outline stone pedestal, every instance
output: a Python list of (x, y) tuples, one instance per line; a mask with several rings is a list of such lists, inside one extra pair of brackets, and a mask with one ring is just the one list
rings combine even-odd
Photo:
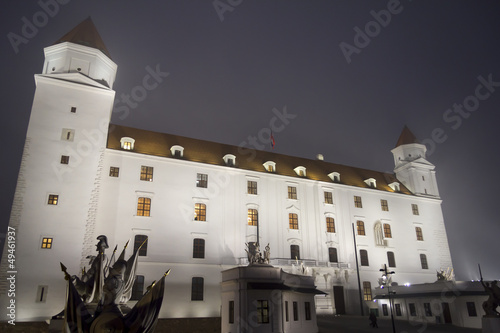
[(482, 332), (485, 333), (496, 333), (500, 332), (500, 318), (488, 317), (483, 317), (482, 320)]

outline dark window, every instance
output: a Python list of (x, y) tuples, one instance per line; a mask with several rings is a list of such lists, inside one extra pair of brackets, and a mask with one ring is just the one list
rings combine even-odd
[(294, 321), (298, 321), (299, 320), (298, 307), (298, 303), (294, 301), (293, 304), (293, 319)]
[(291, 245), (290, 247), (291, 255), (291, 259), (295, 259), (300, 260), (300, 249), (298, 245)]
[(331, 247), (327, 250), (329, 250), (329, 262), (336, 263), (338, 262), (337, 249), (332, 247)]
[(388, 204), (387, 200), (381, 199), (381, 207), (382, 211), (389, 211)]
[(298, 215), (294, 213), (289, 213), (289, 228), (292, 229), (299, 229), (298, 220)]
[(58, 203), (58, 195), (50, 194), (48, 200), (48, 204), (51, 205), (57, 205)]
[(137, 275), (133, 285), (132, 293), (131, 296), (131, 300), (138, 300), (142, 298), (144, 291), (144, 276), (140, 275)]
[(330, 217), (327, 217), (326, 220), (327, 232), (334, 233), (335, 233), (335, 223), (334, 218)]
[(310, 302), (306, 302), (304, 303), (305, 307), (305, 320), (311, 320), (311, 304)]
[(137, 211), (137, 216), (144, 216), (149, 217), (150, 215), (151, 204), (151, 200), (150, 198), (140, 197), (138, 198)]
[(471, 317), (476, 317), (477, 315), (476, 307), (474, 302), (466, 302), (466, 303), (468, 314)]
[(147, 256), (148, 237), (145, 235), (136, 235), (134, 241), (134, 252), (139, 249), (139, 251), (138, 255), (141, 256)]
[(428, 269), (428, 264), (427, 259), (425, 254), (420, 254), (421, 268), (424, 269)]
[(402, 316), (401, 305), (402, 304), (397, 303), (396, 302), (395, 307), (396, 316)]
[(357, 234), (360, 235), (365, 235), (365, 229), (364, 222), (362, 221), (357, 221)]
[(416, 308), (414, 303), (410, 303), (408, 304), (409, 308), (410, 316), (415, 316), (417, 315), (416, 310)]
[(289, 320), (289, 314), (288, 301), (285, 301), (285, 321), (288, 322)]
[(208, 175), (206, 174), (202, 174), (198, 173), (197, 176), (196, 186), (202, 188), (207, 188), (208, 186)]
[(418, 206), (417, 204), (412, 204), (411, 207), (412, 205), (412, 209), (413, 215), (419, 215), (419, 211)]
[(360, 196), (354, 196), (354, 203), (356, 208), (362, 208), (362, 200)]
[(196, 238), (193, 242), (193, 258), (205, 258), (205, 241), (204, 239)]
[(119, 168), (117, 167), (110, 167), (110, 169), (109, 176), (112, 177), (119, 177)]
[(333, 199), (332, 192), (324, 192), (324, 195), (325, 203), (329, 204), (333, 204)]
[(153, 167), (147, 166), (141, 166), (141, 169), (140, 180), (145, 181), (153, 181)]
[(197, 221), (206, 221), (206, 205), (201, 203), (196, 203), (195, 206), (195, 213), (194, 220)]
[(432, 316), (432, 312), (430, 303), (424, 303), (424, 310), (425, 314), (427, 317), (431, 317)]
[(204, 278), (202, 277), (193, 277), (192, 280), (192, 284), (191, 301), (203, 301), (204, 297)]
[(390, 267), (396, 267), (395, 257), (394, 252), (389, 251), (388, 253), (387, 251), (388, 265)]
[(177, 158), (181, 158), (182, 156), (181, 150), (176, 149), (175, 151), (174, 149), (174, 157)]
[(257, 322), (260, 323), (269, 323), (269, 302), (266, 300), (257, 300)]
[(296, 187), (290, 186), (288, 186), (288, 198), (291, 199), (297, 199), (297, 191)]
[(416, 227), (415, 229), (418, 242), (419, 241), (423, 241), (423, 236), (422, 229), (420, 227)]
[(255, 209), (248, 209), (248, 218), (247, 216), (248, 221), (248, 225), (255, 226), (259, 225), (258, 224), (258, 211)]
[(42, 240), (41, 248), (44, 249), (51, 249), (53, 244), (53, 238), (45, 238), (45, 236)]
[(72, 113), (76, 113), (77, 108), (75, 107), (71, 107), (71, 111), (70, 112)]
[(69, 156), (66, 155), (62, 155), (61, 158), (60, 163), (63, 164), (69, 164)]
[(234, 301), (229, 301), (229, 313), (228, 315), (229, 323), (232, 324), (234, 323)]
[(382, 304), (382, 311), (384, 316), (388, 316), (388, 308), (387, 304)]
[(255, 181), (247, 181), (247, 192), (248, 194), (252, 194), (257, 195), (257, 182)]
[(387, 238), (392, 238), (392, 235), (391, 228), (390, 224), (385, 223), (383, 226), (384, 232), (384, 237)]
[(369, 266), (369, 263), (367, 250), (360, 250), (360, 258), (361, 266)]
[(371, 283), (368, 281), (364, 281), (363, 284), (363, 288), (364, 300), (367, 301), (371, 301), (372, 299), (372, 294)]

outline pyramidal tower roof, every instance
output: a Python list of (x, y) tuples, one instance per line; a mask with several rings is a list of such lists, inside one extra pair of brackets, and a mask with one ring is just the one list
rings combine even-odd
[(415, 143), (419, 143), (419, 142), (416, 137), (410, 130), (405, 124), (405, 126), (396, 144), (396, 147), (398, 147), (402, 145)]
[(69, 42), (90, 47), (97, 49), (101, 51), (110, 58), (111, 57), (103, 41), (90, 17), (89, 17), (83, 21), (62, 37), (53, 44), (57, 44), (65, 42)]

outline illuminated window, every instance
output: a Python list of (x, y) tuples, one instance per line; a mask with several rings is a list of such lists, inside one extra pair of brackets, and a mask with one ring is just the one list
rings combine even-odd
[(131, 150), (131, 146), (132, 146), (131, 142), (127, 142), (129, 141), (123, 143), (123, 147), (121, 147), (125, 150)]
[(151, 200), (150, 198), (140, 197), (138, 198), (137, 211), (137, 216), (144, 216), (149, 217), (150, 215), (151, 204)]
[(112, 177), (119, 177), (119, 168), (117, 167), (110, 167), (110, 169), (109, 176)]
[(335, 223), (334, 218), (330, 217), (327, 217), (326, 220), (327, 232), (331, 233), (335, 233)]
[(193, 240), (193, 258), (205, 258), (205, 240), (203, 239), (197, 238)]
[(195, 213), (194, 220), (197, 221), (206, 221), (206, 205), (201, 203), (196, 203), (195, 206)]
[(133, 285), (132, 291), (131, 300), (140, 300), (142, 297), (144, 293), (144, 276), (142, 275), (136, 275), (136, 278)]
[(338, 263), (337, 249), (333, 247), (331, 247), (327, 250), (329, 250), (329, 262), (334, 263)]
[(382, 211), (389, 211), (388, 204), (387, 200), (381, 199), (381, 207)]
[(48, 204), (51, 205), (57, 205), (58, 203), (58, 195), (52, 194), (50, 194), (48, 198)]
[(372, 294), (371, 283), (368, 281), (363, 281), (363, 290), (364, 300), (367, 301), (372, 301)]
[(193, 276), (192, 281), (191, 301), (203, 301), (204, 297), (204, 278), (202, 277), (194, 277)]
[(360, 196), (354, 196), (354, 204), (356, 208), (362, 208), (362, 200)]
[(248, 225), (255, 226), (259, 225), (258, 224), (258, 211), (255, 209), (248, 209)]
[(424, 269), (428, 269), (428, 264), (427, 259), (425, 254), (420, 254), (421, 268)]
[(422, 229), (419, 227), (415, 227), (416, 235), (418, 241), (422, 241), (424, 240), (423, 237)]
[(289, 213), (289, 228), (292, 229), (299, 229), (298, 220), (298, 215), (294, 213)]
[(305, 320), (311, 320), (311, 304), (310, 302), (306, 302), (304, 303), (305, 309)]
[(257, 195), (257, 182), (255, 181), (247, 181), (247, 192), (248, 194), (252, 194)]
[(391, 227), (389, 224), (385, 223), (383, 226), (384, 232), (384, 237), (387, 238), (392, 238)]
[(333, 199), (332, 192), (324, 192), (324, 197), (325, 203), (329, 204), (333, 204)]
[(419, 215), (419, 211), (418, 206), (417, 204), (412, 204), (411, 207), (412, 205), (412, 209), (413, 215)]
[(291, 255), (291, 259), (298, 260), (300, 260), (300, 249), (298, 245), (291, 245), (290, 247)]
[(145, 181), (153, 181), (153, 167), (147, 166), (141, 166), (141, 169), (140, 180)]
[(369, 266), (368, 254), (367, 250), (360, 250), (360, 258), (361, 266)]
[(362, 221), (357, 221), (357, 234), (360, 235), (365, 235), (365, 229), (364, 222)]
[(269, 323), (269, 302), (266, 300), (257, 300), (257, 320), (258, 324)]
[(298, 321), (299, 319), (298, 306), (298, 302), (295, 302), (294, 300), (293, 305), (293, 319), (294, 321)]
[(127, 150), (134, 150), (135, 139), (128, 137), (122, 137), (120, 140), (120, 145), (122, 149)]
[(63, 164), (69, 164), (69, 156), (65, 155), (61, 155), (61, 158), (60, 163)]
[(302, 166), (299, 166), (294, 169), (295, 173), (301, 177), (305, 177), (306, 175), (306, 168)]
[(51, 249), (52, 247), (53, 238), (43, 238), (42, 241), (41, 248), (44, 249)]
[(228, 314), (228, 322), (231, 324), (235, 323), (234, 322), (234, 301), (229, 301)]
[(197, 176), (196, 186), (202, 188), (207, 188), (208, 186), (208, 175), (206, 174), (202, 174), (198, 173)]
[(275, 172), (276, 170), (276, 163), (272, 161), (268, 161), (264, 163), (263, 164), (264, 168), (269, 172)]
[(396, 267), (395, 257), (394, 252), (389, 251), (388, 253), (387, 251), (388, 266), (391, 267)]
[(148, 236), (144, 235), (136, 235), (134, 241), (134, 254), (139, 248), (139, 252), (138, 255), (141, 256), (147, 256), (148, 238)]
[(297, 188), (293, 186), (288, 186), (288, 199), (297, 199)]

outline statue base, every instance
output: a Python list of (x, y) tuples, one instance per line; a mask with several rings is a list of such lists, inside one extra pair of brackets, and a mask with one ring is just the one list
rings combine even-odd
[(482, 332), (485, 333), (495, 333), (500, 332), (500, 317), (483, 317), (482, 320)]

